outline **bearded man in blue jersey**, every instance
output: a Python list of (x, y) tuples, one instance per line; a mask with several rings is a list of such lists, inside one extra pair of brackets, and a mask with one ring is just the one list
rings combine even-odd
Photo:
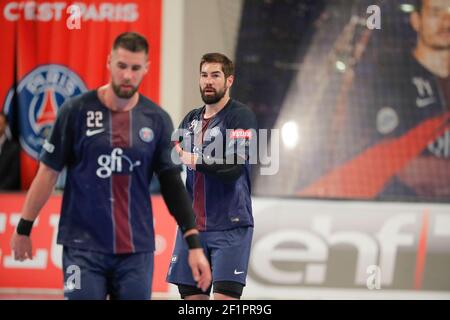
[[(182, 143), (176, 145), (181, 160), (188, 168), (186, 186), (191, 197), (197, 225), (204, 250), (210, 262), (212, 270), (214, 299), (240, 299), (245, 285), (253, 231), (253, 222), (251, 198), (250, 169), (254, 153), (249, 151), (254, 150), (257, 124), (255, 115), (247, 106), (231, 98), (229, 92), (234, 80), (234, 66), (232, 61), (221, 53), (209, 53), (202, 57), (200, 65), (200, 92), (205, 105), (188, 113), (182, 122), (175, 138)], [(182, 234), (179, 230), (167, 278), (168, 282), (176, 284), (183, 299), (192, 300), (204, 300), (209, 298), (211, 288), (205, 293), (197, 288), (188, 267), (188, 249), (182, 238)]]

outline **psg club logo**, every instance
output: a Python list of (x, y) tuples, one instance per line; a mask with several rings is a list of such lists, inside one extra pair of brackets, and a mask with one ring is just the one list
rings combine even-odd
[[(23, 149), (33, 158), (37, 159), (41, 150), (43, 144), (50, 132), (56, 117), (58, 111), (61, 106), (67, 99), (80, 94), (87, 90), (82, 80), (72, 71), (66, 67), (54, 64), (49, 64), (38, 67), (24, 77), (19, 83), (16, 89), (16, 99), (19, 110), (20, 142)], [(15, 89), (11, 89), (6, 100), (5, 111), (11, 107), (12, 98)]]
[(142, 141), (147, 142), (149, 142), (153, 140), (154, 135), (152, 129), (151, 129), (147, 127), (140, 128), (139, 135)]

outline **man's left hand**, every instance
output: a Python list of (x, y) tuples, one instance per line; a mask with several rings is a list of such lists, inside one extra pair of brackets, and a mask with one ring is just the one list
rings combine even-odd
[(202, 289), (204, 292), (210, 287), (212, 279), (210, 264), (205, 256), (202, 248), (197, 248), (195, 249), (190, 249), (189, 252), (188, 262), (191, 269), (194, 280), (197, 282), (197, 287)]
[(183, 164), (189, 167), (190, 169), (195, 170), (197, 161), (198, 161), (198, 156), (197, 154), (184, 151), (179, 145), (180, 144), (176, 144), (175, 147), (178, 154)]

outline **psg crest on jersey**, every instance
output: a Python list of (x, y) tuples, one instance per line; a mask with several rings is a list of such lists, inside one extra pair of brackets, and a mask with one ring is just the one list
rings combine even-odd
[(149, 142), (153, 140), (154, 135), (152, 129), (151, 129), (147, 127), (140, 128), (139, 135), (142, 141), (147, 142)]
[(49, 134), (56, 118), (57, 113), (62, 104), (69, 98), (80, 94), (87, 90), (82, 80), (72, 71), (66, 67), (54, 64), (40, 66), (33, 70), (22, 79), (18, 84), (15, 92), (11, 88), (6, 101), (5, 110), (11, 109), (12, 98), (14, 94), (18, 105), (13, 107), (18, 107), (19, 124), (20, 128), (20, 142), (23, 149), (31, 156), (37, 159), (41, 150), (44, 141)]

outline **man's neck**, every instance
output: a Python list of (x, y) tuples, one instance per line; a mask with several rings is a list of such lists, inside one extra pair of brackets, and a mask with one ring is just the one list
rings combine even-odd
[(107, 84), (97, 89), (97, 95), (101, 102), (109, 109), (113, 111), (123, 112), (128, 111), (135, 107), (138, 101), (139, 97), (139, 93), (137, 92), (130, 98), (126, 99), (120, 98), (115, 94), (112, 88), (111, 84)]
[(230, 99), (231, 98), (227, 95), (226, 95), (218, 102), (214, 104), (206, 104), (205, 107), (205, 111), (204, 118), (207, 119), (214, 117), (215, 115), (223, 109)]
[(424, 45), (419, 43), (415, 50), (414, 50), (413, 54), (417, 61), (432, 73), (440, 77), (445, 78), (450, 75), (450, 50), (438, 50), (432, 49)]

